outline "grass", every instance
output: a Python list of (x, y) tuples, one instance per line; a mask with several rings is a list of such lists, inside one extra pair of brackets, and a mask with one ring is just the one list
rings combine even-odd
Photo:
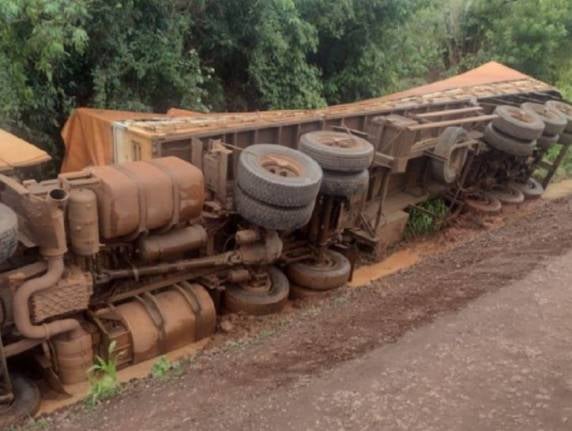
[(433, 198), (419, 205), (418, 208), (411, 208), (407, 225), (405, 231), (405, 238), (408, 239), (415, 238), (433, 233), (439, 230), (447, 214), (448, 209), (443, 199), (439, 198)]
[(151, 374), (154, 378), (163, 379), (173, 374), (177, 376), (183, 372), (183, 367), (181, 362), (171, 362), (166, 356), (161, 356), (153, 365), (151, 369)]
[(120, 388), (117, 376), (117, 356), (115, 353), (115, 341), (109, 343), (107, 359), (97, 356), (94, 364), (89, 370), (89, 375), (90, 387), (88, 395), (86, 399), (86, 403), (88, 407), (94, 407), (103, 400), (109, 399), (119, 393)]
[[(569, 150), (560, 165), (553, 180), (559, 180), (572, 177), (572, 151)], [(553, 162), (557, 157), (560, 151), (561, 147), (560, 145), (555, 145), (550, 148), (544, 158), (547, 162)], [(544, 172), (541, 173), (544, 175)]]

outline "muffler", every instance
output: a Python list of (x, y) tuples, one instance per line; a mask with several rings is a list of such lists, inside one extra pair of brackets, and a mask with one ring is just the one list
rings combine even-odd
[(46, 237), (51, 239), (42, 243), (40, 249), (41, 255), (46, 258), (48, 267), (46, 273), (23, 283), (15, 292), (13, 302), (14, 320), (16, 327), (23, 337), (35, 339), (47, 339), (61, 333), (76, 331), (80, 328), (80, 323), (74, 319), (63, 319), (40, 325), (34, 325), (31, 319), (29, 303), (30, 297), (36, 293), (54, 286), (62, 277), (64, 270), (64, 255), (67, 250), (64, 219), (64, 209), (69, 195), (65, 190), (57, 188), (50, 191), (45, 200), (44, 210), (52, 230)]

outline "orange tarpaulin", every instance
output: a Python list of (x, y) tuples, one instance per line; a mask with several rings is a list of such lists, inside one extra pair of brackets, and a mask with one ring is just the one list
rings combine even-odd
[(64, 126), (61, 134), (66, 147), (64, 160), (61, 168), (61, 172), (77, 171), (91, 165), (101, 165), (113, 163), (113, 123), (119, 121), (165, 117), (159, 114), (106, 110), (86, 108), (79, 108), (74, 110)]
[(51, 158), (46, 152), (11, 134), (1, 129), (0, 130), (0, 172), (8, 171), (8, 170), (36, 165), (50, 160)]
[(476, 68), (443, 80), (406, 90), (386, 97), (397, 98), (408, 97), (427, 94), (459, 88), (482, 85), (526, 79), (531, 77), (497, 62), (490, 62)]

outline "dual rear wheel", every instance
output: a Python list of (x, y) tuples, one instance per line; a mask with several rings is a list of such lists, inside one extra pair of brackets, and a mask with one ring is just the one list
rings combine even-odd
[(227, 311), (252, 315), (262, 315), (274, 313), (283, 309), (289, 297), (293, 299), (302, 299), (320, 297), (346, 284), (350, 278), (351, 270), (351, 265), (348, 259), (340, 253), (327, 249), (312, 257), (286, 266), (286, 274), (276, 267), (271, 266), (254, 274), (250, 281), (226, 287), (224, 295), (224, 306)]

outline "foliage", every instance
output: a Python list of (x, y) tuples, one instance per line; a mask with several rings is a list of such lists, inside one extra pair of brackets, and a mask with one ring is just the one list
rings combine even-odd
[(403, 43), (405, 33), (400, 30), (417, 2), (413, 0), (392, 1), (380, 0), (361, 1), (357, 0), (297, 0), (302, 17), (316, 28), (318, 37), (318, 50), (309, 57), (309, 61), (318, 67), (322, 76), (325, 96), (329, 103), (349, 102), (358, 99), (376, 96), (388, 91), (396, 86), (406, 67), (407, 56), (415, 51), (411, 47)]
[(58, 133), (61, 122), (72, 104), (72, 99), (64, 93), (61, 85), (68, 55), (73, 52), (84, 53), (87, 46), (88, 36), (83, 27), (87, 14), (85, 1), (68, 2), (64, 0), (3, 0), (0, 4), (0, 127), (18, 131), (26, 137), (54, 152), (50, 137)]
[[(572, 177), (572, 152), (568, 151), (562, 161), (555, 175), (555, 179), (559, 179), (568, 178)], [(544, 159), (549, 162), (553, 162), (557, 157), (562, 147), (559, 145), (553, 145), (547, 152)], [(541, 170), (541, 174), (537, 171), (540, 180), (545, 173), (545, 172)]]
[(86, 89), (85, 99), (89, 103), (110, 108), (148, 111), (153, 110), (163, 111), (174, 105), (192, 109), (204, 109), (203, 97), (205, 93), (201, 86), (209, 75), (209, 70), (202, 68), (197, 51), (186, 44), (185, 37), (191, 27), (191, 16), (188, 10), (177, 2), (158, 0), (132, 0), (114, 3), (107, 0), (91, 0), (86, 28), (92, 40), (97, 41), (89, 46), (84, 55), (77, 59), (76, 67), (86, 68), (91, 73), (92, 81)]
[(448, 212), (448, 208), (443, 199), (439, 198), (435, 198), (427, 201), (416, 207), (412, 208), (409, 212), (409, 218), (406, 226), (406, 230), (405, 234), (406, 238), (414, 238), (430, 234), (439, 230)]
[(182, 372), (182, 367), (180, 362), (171, 362), (166, 356), (162, 356), (156, 361), (155, 361), (151, 369), (151, 375), (155, 378), (159, 378), (161, 379), (166, 377), (172, 372), (178, 373)]
[(417, 38), (431, 41), (442, 54), (442, 67), (449, 73), (454, 73), (471, 68), (490, 60), (495, 60), (542, 79), (554, 80), (558, 75), (558, 66), (562, 54), (569, 60), (571, 55), (563, 49), (570, 37), (572, 26), (572, 4), (567, 0), (437, 0), (428, 2), (417, 11), (415, 19), (422, 21), (427, 25), (426, 30), (419, 32)]
[(113, 340), (108, 346), (107, 359), (97, 356), (94, 364), (89, 370), (89, 375), (90, 387), (88, 395), (86, 399), (86, 404), (91, 407), (95, 406), (101, 401), (109, 398), (117, 394), (120, 388), (117, 376), (117, 364), (115, 350), (116, 345)]

